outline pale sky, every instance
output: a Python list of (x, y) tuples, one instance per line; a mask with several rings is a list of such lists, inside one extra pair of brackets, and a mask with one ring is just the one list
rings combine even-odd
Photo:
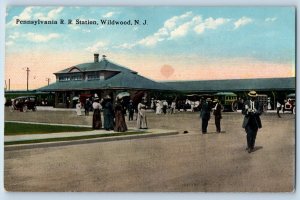
[[(26, 67), (30, 67), (29, 89), (35, 89), (46, 85), (49, 77), (52, 83), (56, 81), (53, 73), (80, 63), (93, 62), (93, 53), (105, 54), (109, 60), (132, 69), (140, 74), (156, 81), (183, 80), (233, 79), (248, 78), (295, 77), (295, 7), (8, 7), (6, 15), (6, 39), (5, 78), (6, 82), (11, 81), (11, 90), (26, 89)], [(99, 25), (69, 25), (63, 24), (42, 25), (16, 24), (16, 19), (23, 20), (56, 20), (65, 19), (96, 20)], [(131, 25), (115, 26), (101, 25), (100, 19), (121, 21), (147, 20), (147, 25)]]

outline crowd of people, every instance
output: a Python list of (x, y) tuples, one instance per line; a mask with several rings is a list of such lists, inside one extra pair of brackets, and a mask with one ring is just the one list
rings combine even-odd
[[(136, 125), (137, 129), (148, 129), (146, 109), (152, 109), (157, 114), (168, 114), (166, 113), (174, 114), (178, 104), (175, 100), (169, 103), (165, 100), (155, 100), (152, 98), (150, 103), (150, 107), (148, 107), (147, 99), (143, 98), (136, 106), (131, 99), (126, 105), (122, 98), (116, 98), (115, 105), (109, 95), (100, 100), (97, 95), (93, 99), (93, 104), (90, 99), (87, 98), (83, 106), (85, 111), (85, 115), (88, 116), (92, 107), (93, 113), (93, 118), (92, 129), (100, 129), (102, 128), (108, 131), (112, 130), (118, 132), (124, 132), (128, 130), (125, 119), (128, 111), (128, 121), (134, 120), (134, 113), (136, 113)], [(259, 128), (262, 127), (260, 116), (263, 110), (261, 104), (256, 99), (257, 95), (255, 91), (248, 92), (249, 100), (243, 102), (242, 109), (242, 113), (244, 116), (244, 120), (242, 126), (245, 129), (247, 141), (247, 150), (250, 154), (254, 149), (256, 136)], [(216, 133), (221, 133), (222, 105), (218, 99), (202, 98), (196, 108), (200, 111), (201, 125), (202, 134), (207, 134), (208, 123), (213, 113), (215, 121)], [(81, 110), (82, 106), (79, 100), (76, 106), (77, 115), (81, 115)], [(101, 117), (101, 110), (103, 110), (103, 124)], [(184, 104), (190, 104), (187, 100)]]
[[(116, 132), (124, 132), (128, 130), (125, 119), (125, 115), (127, 115), (128, 110), (128, 121), (132, 121), (135, 113), (136, 113), (137, 129), (148, 129), (147, 123), (146, 110), (147, 106), (147, 102), (145, 98), (140, 102), (136, 107), (131, 99), (128, 104), (125, 105), (122, 98), (116, 98), (115, 104), (113, 106), (113, 101), (109, 95), (100, 100), (97, 94), (92, 100), (88, 98), (84, 102), (83, 106), (79, 99), (76, 105), (76, 115), (81, 116), (83, 107), (84, 109), (85, 116), (88, 116), (90, 111), (93, 110), (93, 114), (92, 129), (104, 129), (108, 131), (112, 130)], [(103, 112), (103, 124), (102, 122), (101, 113), (101, 109)]]

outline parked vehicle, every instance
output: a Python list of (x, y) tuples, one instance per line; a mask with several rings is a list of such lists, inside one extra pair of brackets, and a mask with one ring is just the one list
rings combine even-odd
[(296, 103), (295, 96), (296, 98), (295, 93), (293, 93), (288, 95), (287, 96), (284, 104), (283, 111), (283, 112), (287, 111), (291, 111), (290, 112), (295, 114), (296, 109), (295, 108)]
[(36, 98), (33, 96), (20, 96), (22, 97), (18, 97), (12, 100), (12, 105), (10, 107), (10, 111), (13, 112), (14, 110), (18, 110), (22, 112), (27, 112), (29, 110), (36, 111)]
[(257, 99), (261, 104), (263, 106), (263, 110), (265, 113), (268, 109), (268, 96), (265, 94), (257, 94)]
[(224, 111), (232, 111), (236, 112), (238, 108), (237, 94), (230, 92), (219, 92), (214, 95), (216, 99), (218, 99), (222, 105)]
[(37, 98), (36, 99), (36, 105), (39, 106), (53, 106), (54, 104), (55, 97), (54, 93), (50, 92), (43, 92), (32, 90), (34, 91), (5, 91), (5, 96), (6, 100), (5, 102), (5, 106), (11, 106), (12, 104), (12, 100), (17, 98), (18, 97), (23, 97), (28, 96)]

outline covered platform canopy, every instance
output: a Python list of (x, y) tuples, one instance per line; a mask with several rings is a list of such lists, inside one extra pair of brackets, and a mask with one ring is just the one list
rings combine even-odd
[(182, 81), (162, 82), (175, 90), (187, 92), (218, 92), (229, 91), (234, 92), (254, 90), (259, 91), (276, 91), (295, 90), (296, 82), (295, 84), (296, 80), (295, 76), (290, 78), (270, 78), (248, 79), (241, 79), (219, 80), (210, 80), (188, 81)]

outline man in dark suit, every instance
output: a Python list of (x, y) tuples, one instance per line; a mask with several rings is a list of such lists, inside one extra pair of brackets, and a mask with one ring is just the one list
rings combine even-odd
[(216, 104), (215, 105), (213, 109), (213, 114), (215, 117), (216, 132), (219, 133), (221, 132), (221, 126), (220, 121), (221, 123), (222, 116), (221, 111), (222, 113), (222, 107), (218, 99), (216, 99), (212, 102)]
[(260, 116), (262, 112), (262, 107), (260, 103), (255, 99), (257, 95), (255, 91), (250, 91), (247, 95), (251, 98), (245, 102), (242, 111), (243, 116), (244, 114), (244, 119), (242, 127), (246, 129), (245, 130), (247, 134), (247, 149), (248, 153), (251, 153), (254, 149), (256, 137), (258, 129), (263, 127), (262, 126)]
[(202, 133), (205, 134), (207, 133), (207, 130), (208, 122), (210, 118), (211, 107), (210, 103), (211, 99), (209, 98), (205, 99), (207, 100), (204, 99), (202, 105), (201, 104), (200, 116), (202, 119)]

